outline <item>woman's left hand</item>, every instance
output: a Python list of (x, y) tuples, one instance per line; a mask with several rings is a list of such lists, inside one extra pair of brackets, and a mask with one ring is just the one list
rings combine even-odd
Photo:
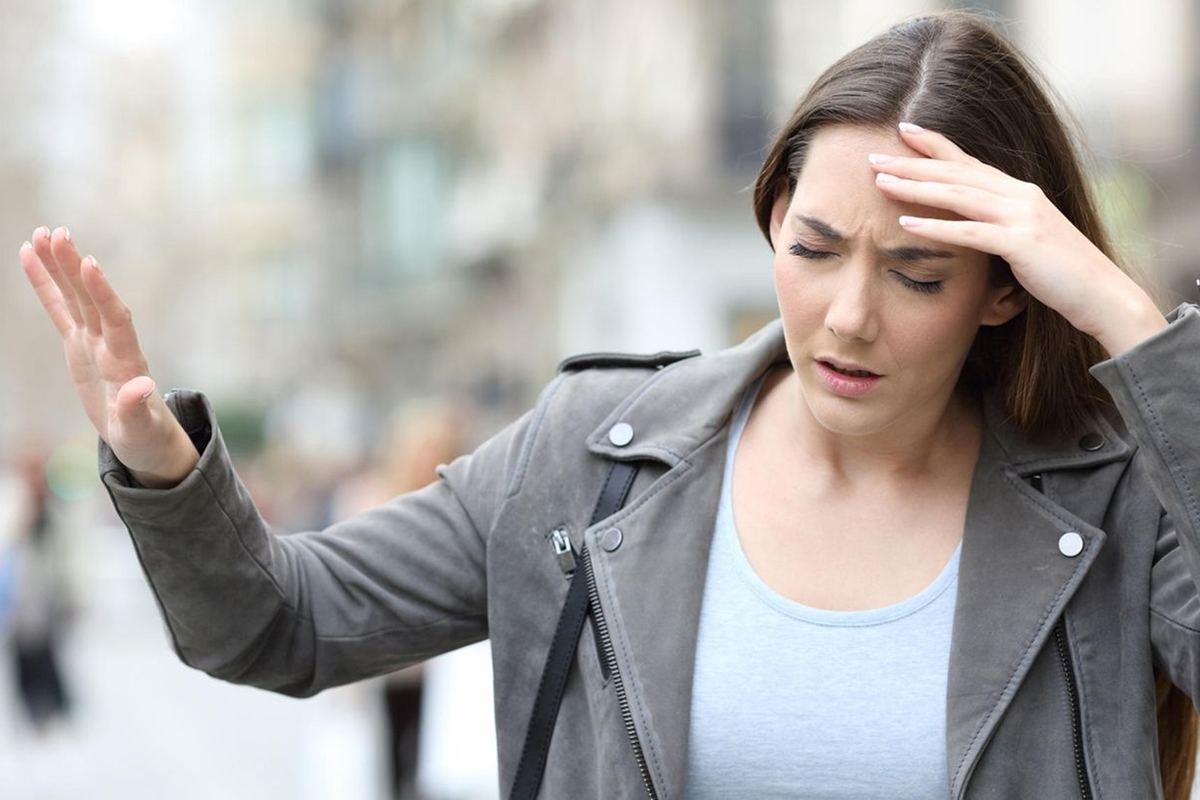
[(929, 239), (998, 255), (1008, 263), (1021, 286), (1039, 301), (1063, 315), (1073, 326), (1093, 336), (1114, 356), (1165, 327), (1167, 322), (1148, 295), (1064, 216), (1035, 184), (1020, 181), (968, 155), (940, 133), (902, 124), (900, 134), (904, 143), (926, 157), (871, 156), (871, 164), (877, 173), (877, 187), (894, 200), (946, 210), (963, 218), (950, 220), (904, 215), (899, 224), (913, 233)]

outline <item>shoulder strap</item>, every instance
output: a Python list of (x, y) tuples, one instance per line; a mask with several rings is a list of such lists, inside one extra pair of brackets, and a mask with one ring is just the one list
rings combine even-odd
[[(588, 610), (588, 594), (586, 580), (576, 572), (571, 578), (566, 600), (559, 618), (540, 682), (509, 800), (535, 800), (544, 771), (554, 727), (570, 667)], [(613, 461), (598, 498), (589, 527), (614, 513), (624, 505), (638, 469), (637, 463)]]

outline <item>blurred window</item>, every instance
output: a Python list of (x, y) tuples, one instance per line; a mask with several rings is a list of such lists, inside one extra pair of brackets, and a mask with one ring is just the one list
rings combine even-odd
[(364, 266), (368, 276), (385, 283), (422, 277), (438, 271), (442, 265), (446, 249), (444, 240), (448, 179), (445, 156), (437, 143), (425, 137), (410, 137), (385, 143), (369, 150), (362, 162), (361, 201)]
[(952, 8), (976, 11), (985, 11), (998, 15), (1001, 19), (1008, 20), (1015, 19), (1015, 9), (1013, 0), (951, 0), (946, 4)]
[(290, 188), (302, 184), (309, 176), (315, 150), (315, 132), (306, 107), (300, 99), (280, 93), (261, 98), (248, 109), (246, 126), (248, 167), (248, 174), (258, 183), (267, 188)]
[(736, 175), (754, 173), (760, 164), (768, 136), (768, 116), (767, 111), (769, 54), (765, 45), (770, 40), (767, 29), (766, 0), (746, 0), (745, 2), (720, 4), (721, 42), (720, 129), (722, 162), (729, 171)]

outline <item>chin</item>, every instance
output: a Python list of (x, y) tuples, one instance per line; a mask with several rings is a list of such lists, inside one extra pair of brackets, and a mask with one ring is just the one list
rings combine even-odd
[(877, 433), (887, 428), (895, 421), (894, 417), (886, 414), (886, 410), (867, 399), (849, 399), (832, 396), (818, 388), (810, 389), (806, 387), (802, 392), (805, 404), (811, 416), (818, 425), (834, 434), (849, 436), (863, 436)]

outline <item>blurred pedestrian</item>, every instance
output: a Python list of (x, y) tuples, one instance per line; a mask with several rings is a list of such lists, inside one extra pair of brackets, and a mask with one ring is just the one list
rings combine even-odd
[[(437, 480), (437, 467), (450, 462), (462, 452), (464, 427), (468, 421), (458, 401), (444, 397), (411, 401), (396, 409), (366, 468), (342, 482), (331, 501), (335, 518), (349, 517), (385, 503), (396, 497), (425, 487)], [(388, 745), (391, 791), (395, 800), (411, 800), (418, 796), (417, 777), (423, 708), (424, 665), (417, 664), (385, 676), (383, 701), (388, 722)]]
[(28, 451), (18, 456), (15, 466), (21, 488), (15, 533), (9, 538), (5, 560), (7, 606), (6, 647), (12, 662), (18, 697), (26, 719), (36, 736), (46, 736), (56, 724), (65, 723), (71, 710), (70, 697), (61, 665), (61, 646), (64, 634), (72, 618), (74, 605), (66, 567), (65, 536), (55, 495), (51, 492), (46, 475), (46, 460), (42, 454)]

